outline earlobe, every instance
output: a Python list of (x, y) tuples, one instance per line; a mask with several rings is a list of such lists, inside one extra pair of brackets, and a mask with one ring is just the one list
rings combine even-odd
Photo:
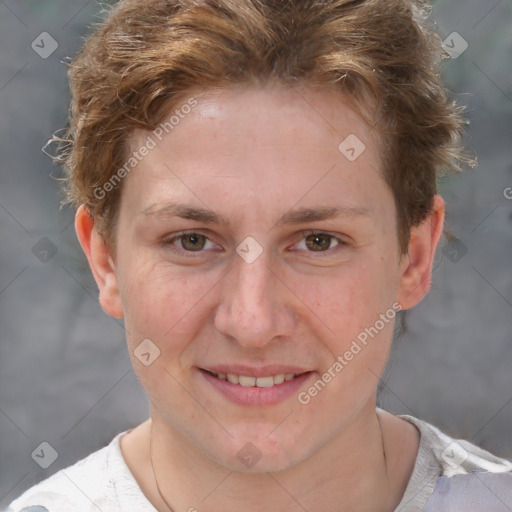
[(102, 237), (95, 228), (94, 221), (85, 205), (81, 205), (77, 211), (75, 218), (75, 228), (80, 243), (88, 260), (93, 275), (99, 289), (99, 301), (104, 311), (108, 314), (116, 318), (123, 318), (123, 309), (119, 290), (117, 274), (115, 266), (108, 249)]
[(432, 271), (436, 249), (442, 235), (445, 215), (445, 203), (441, 196), (435, 195), (434, 200), (433, 210), (422, 223), (411, 230), (411, 238), (409, 244), (408, 255), (403, 258), (402, 273), (399, 286), (398, 300), (402, 305), (403, 309), (409, 309), (417, 305), (427, 294), (430, 289), (432, 280)]

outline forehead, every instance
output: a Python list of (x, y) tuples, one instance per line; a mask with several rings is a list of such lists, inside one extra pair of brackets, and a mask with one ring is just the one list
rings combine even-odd
[(131, 207), (139, 212), (148, 212), (169, 201), (190, 199), (201, 207), (213, 203), (228, 213), (228, 206), (245, 205), (264, 209), (277, 207), (287, 211), (295, 204), (305, 207), (321, 202), (340, 205), (344, 208), (376, 209), (375, 195), (380, 193), (390, 197), (390, 191), (382, 178), (378, 136), (345, 101), (342, 95), (334, 91), (274, 87), (270, 88), (250, 88), (191, 93), (173, 106), (161, 124), (153, 132), (135, 131), (130, 139), (132, 152), (151, 142), (151, 149), (128, 178), (123, 196), (128, 196)]
[[(337, 152), (339, 143), (350, 135), (355, 135), (372, 145), (377, 141), (377, 135), (350, 106), (341, 92), (332, 89), (307, 87), (295, 88), (275, 84), (262, 87), (243, 86), (226, 89), (191, 92), (176, 101), (155, 131), (158, 139), (165, 138), (166, 142), (197, 151), (197, 140), (189, 137), (193, 135), (210, 146), (227, 143), (231, 152), (248, 151), (256, 145), (270, 147), (276, 144), (276, 131), (281, 144), (287, 142), (293, 147), (304, 141), (308, 147), (316, 147)], [(134, 142), (146, 133), (137, 130), (132, 138)], [(367, 107), (357, 104), (365, 112)]]

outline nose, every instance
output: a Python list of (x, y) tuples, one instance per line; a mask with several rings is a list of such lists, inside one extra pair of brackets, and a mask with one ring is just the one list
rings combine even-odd
[(293, 295), (286, 286), (275, 270), (271, 267), (270, 257), (264, 252), (254, 262), (248, 263), (236, 254), (232, 269), (223, 281), (220, 302), (215, 314), (215, 326), (217, 330), (246, 348), (262, 348), (273, 341), (285, 337), (289, 337), (292, 332), (295, 318), (292, 302)]

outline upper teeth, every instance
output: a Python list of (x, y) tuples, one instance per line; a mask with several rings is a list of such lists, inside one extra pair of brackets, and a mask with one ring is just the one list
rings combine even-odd
[(245, 387), (271, 387), (293, 379), (297, 374), (280, 374), (272, 376), (255, 377), (240, 375), (220, 373), (215, 373), (215, 376), (220, 379), (226, 380), (233, 384), (238, 384)]

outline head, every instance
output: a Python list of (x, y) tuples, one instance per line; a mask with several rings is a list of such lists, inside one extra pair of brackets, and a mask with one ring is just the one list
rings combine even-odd
[[(136, 372), (151, 401), (154, 415), (223, 464), (236, 467), (238, 450), (251, 441), (264, 456), (263, 470), (281, 470), (314, 454), (337, 435), (350, 420), (372, 400), (390, 349), (396, 312), (416, 306), (429, 290), (433, 257), (444, 226), (444, 203), (437, 193), (438, 177), (464, 159), (459, 145), (462, 117), (439, 80), (440, 38), (427, 26), (424, 2), (405, 0), (291, 0), (287, 1), (241, 0), (124, 0), (88, 39), (69, 71), (73, 98), (69, 128), (58, 159), (65, 167), (67, 200), (78, 207), (77, 231), (99, 287), (101, 304), (107, 313), (125, 320), (129, 350)], [(227, 366), (235, 368), (288, 367), (289, 373), (308, 373), (297, 381), (295, 399), (249, 406), (228, 400), (212, 385), (210, 372), (223, 373)], [(136, 351), (145, 339), (160, 356), (150, 365), (141, 364)], [(292, 406), (293, 412), (283, 428), (275, 429)]]

